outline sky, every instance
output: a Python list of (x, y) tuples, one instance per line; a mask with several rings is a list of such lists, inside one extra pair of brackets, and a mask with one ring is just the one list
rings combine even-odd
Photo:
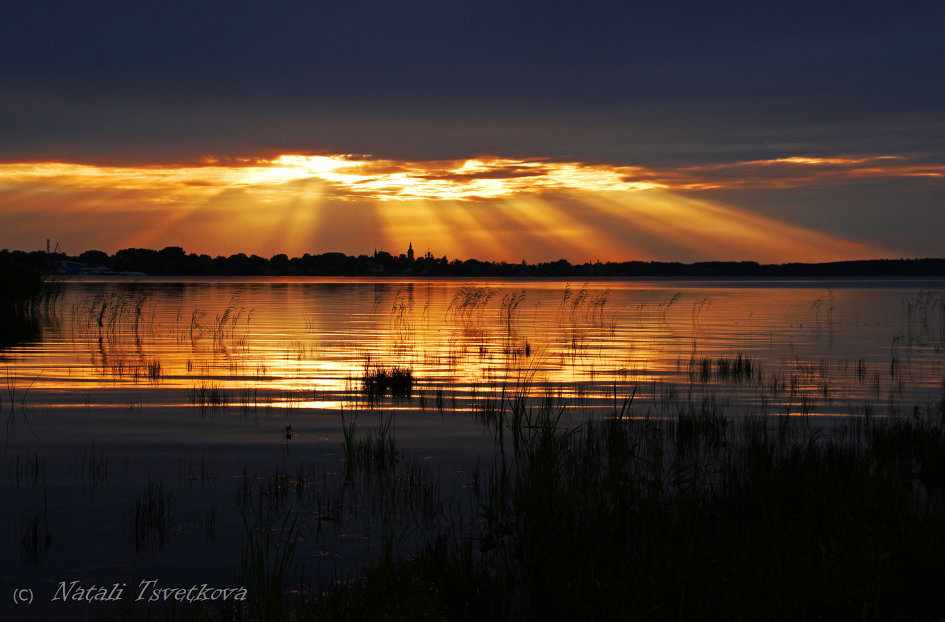
[(0, 25), (0, 248), (38, 250), (49, 239), (67, 253), (174, 246), (209, 255), (404, 252), (410, 242), (420, 254), (501, 261), (750, 260), (770, 262), (945, 256), (945, 36), (945, 2), (365, 2), (285, 3), (9, 2)]

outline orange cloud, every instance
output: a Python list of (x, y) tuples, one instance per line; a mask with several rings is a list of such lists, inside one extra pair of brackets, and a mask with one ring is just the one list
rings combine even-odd
[(668, 186), (680, 191), (691, 190), (747, 188), (784, 188), (808, 186), (825, 183), (871, 179), (922, 177), (945, 178), (945, 165), (911, 163), (901, 156), (884, 155), (868, 157), (838, 157), (824, 158), (795, 156), (786, 158), (717, 164), (713, 165), (688, 167), (666, 171), (662, 181)]

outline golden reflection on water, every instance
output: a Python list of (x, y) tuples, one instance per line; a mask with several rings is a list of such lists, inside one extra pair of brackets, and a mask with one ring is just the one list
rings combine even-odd
[[(414, 381), (410, 400), (385, 400), (384, 408), (469, 410), (528, 385), (535, 393), (567, 398), (569, 406), (607, 407), (635, 391), (640, 402), (665, 400), (667, 391), (689, 397), (716, 392), (741, 411), (845, 415), (854, 401), (928, 400), (941, 385), (944, 314), (941, 289), (924, 293), (876, 284), (832, 289), (814, 281), (789, 287), (749, 282), (716, 283), (596, 281), (585, 283), (549, 280), (491, 281), (420, 280), (411, 282), (323, 279), (285, 279), (217, 282), (196, 280), (179, 283), (151, 281), (135, 284), (69, 281), (57, 318), (44, 327), (41, 340), (22, 344), (3, 352), (5, 380), (36, 406), (106, 408), (184, 407), (246, 414), (264, 409), (343, 409), (364, 406), (363, 377), (377, 369), (409, 368)], [(750, 378), (739, 378), (728, 368), (751, 360)]]

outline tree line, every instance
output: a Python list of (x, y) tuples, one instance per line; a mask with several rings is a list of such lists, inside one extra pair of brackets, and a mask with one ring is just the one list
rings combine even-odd
[(762, 264), (752, 261), (712, 261), (689, 263), (655, 261), (591, 262), (573, 264), (564, 259), (549, 262), (517, 263), (439, 258), (429, 253), (416, 258), (379, 251), (371, 255), (352, 256), (337, 252), (304, 255), (290, 258), (285, 254), (278, 254), (268, 258), (241, 253), (212, 257), (206, 254), (186, 253), (182, 247), (166, 247), (160, 250), (127, 248), (110, 255), (102, 251), (90, 250), (74, 256), (61, 253), (32, 252), (1, 250), (0, 259), (31, 267), (44, 272), (81, 271), (88, 273), (141, 273), (158, 276), (434, 276), (457, 277), (669, 277), (686, 278), (711, 277), (894, 277), (945, 276), (945, 258), (859, 260), (821, 263)]

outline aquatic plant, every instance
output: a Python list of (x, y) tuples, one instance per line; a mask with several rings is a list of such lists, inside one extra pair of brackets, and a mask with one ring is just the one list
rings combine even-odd
[(573, 292), (570, 287), (570, 282), (565, 287), (562, 296), (561, 306), (566, 312), (569, 318), (573, 318), (575, 313), (587, 299), (588, 295), (586, 285), (576, 292)]
[(222, 352), (226, 352), (225, 341), (228, 338), (233, 338), (241, 316), (246, 312), (246, 307), (241, 304), (238, 296), (233, 294), (223, 312), (215, 317), (215, 321), (211, 328), (212, 332), (213, 342), (216, 349)]
[(362, 391), (371, 403), (389, 394), (396, 399), (405, 399), (411, 397), (414, 381), (412, 368), (404, 367), (393, 367), (389, 368), (375, 367), (371, 368), (366, 366), (361, 379)]
[(196, 307), (192, 310), (189, 328), (189, 337), (192, 343), (194, 343), (203, 336), (203, 335), (208, 329), (204, 321), (207, 313)]
[(32, 487), (41, 487), (45, 486), (46, 480), (46, 459), (35, 452), (23, 456), (19, 453), (16, 454), (15, 463), (12, 469), (12, 473), (14, 484), (18, 489), (21, 485), (26, 485)]
[(193, 387), (189, 394), (191, 402), (198, 411), (202, 414), (213, 414), (218, 412), (227, 407), (229, 400), (224, 390), (220, 387), (212, 383), (202, 383)]
[(666, 300), (658, 303), (657, 310), (657, 315), (661, 321), (665, 321), (667, 313), (674, 304), (679, 301), (682, 296), (682, 292), (676, 292), (673, 296)]
[(393, 331), (401, 340), (405, 341), (409, 339), (412, 334), (411, 316), (413, 311), (414, 304), (412, 288), (397, 289), (391, 306), (392, 316)]
[(151, 360), (146, 363), (147, 371), (147, 375), (150, 380), (154, 381), (159, 380), (162, 376), (162, 368), (160, 360)]
[(814, 320), (815, 326), (820, 327), (825, 324), (827, 329), (832, 332), (834, 324), (834, 315), (836, 308), (834, 297), (833, 289), (828, 289), (827, 298), (819, 298), (812, 304), (811, 308), (814, 313)]
[(934, 343), (940, 346), (945, 339), (945, 294), (937, 294), (931, 291), (921, 291), (913, 296), (903, 298), (902, 305), (905, 312), (905, 331), (908, 344), (919, 344)]
[[(694, 351), (690, 358), (688, 366), (688, 374), (690, 382), (706, 384), (714, 380), (739, 384), (750, 384), (754, 382), (760, 382), (763, 376), (763, 372), (758, 364), (749, 357), (741, 353), (733, 357), (697, 357)], [(778, 379), (769, 379), (776, 388)], [(777, 389), (773, 389), (773, 393), (777, 393)]]
[(146, 314), (145, 307), (152, 297), (149, 291), (137, 289), (135, 285), (131, 285), (128, 290), (122, 291), (101, 292), (73, 306), (73, 318), (78, 319), (84, 314), (84, 320), (87, 329), (97, 326), (101, 335), (116, 339), (123, 334), (129, 334), (136, 340), (140, 338), (140, 331), (152, 328), (155, 314), (153, 307)]
[(512, 335), (512, 325), (518, 309), (526, 295), (526, 291), (523, 290), (518, 293), (512, 293), (504, 295), (500, 307), (500, 316), (507, 336)]
[(190, 482), (197, 481), (205, 483), (212, 479), (210, 466), (211, 464), (211, 456), (206, 454), (201, 454), (199, 462), (194, 469), (193, 459), (188, 458), (186, 473), (186, 480)]
[(705, 297), (693, 302), (691, 319), (693, 334), (698, 330), (702, 329), (703, 325), (701, 319), (702, 315), (711, 304), (711, 301), (709, 297)]
[(136, 552), (146, 549), (163, 548), (170, 534), (174, 510), (173, 493), (165, 490), (163, 482), (159, 480), (155, 481), (149, 478), (145, 491), (136, 497), (131, 519), (134, 544)]
[(464, 283), (454, 295), (447, 309), (446, 315), (459, 320), (464, 323), (470, 323), (480, 320), (483, 309), (498, 291), (498, 289)]
[(238, 585), (246, 586), (251, 598), (248, 606), (251, 619), (273, 620), (288, 619), (291, 604), (286, 597), (296, 568), (295, 558), (303, 522), (299, 513), (292, 508), (282, 513), (281, 520), (274, 517), (278, 511), (264, 502), (266, 495), (258, 493), (251, 507), (241, 506), (243, 537), (240, 547), (240, 564), (236, 579)]
[[(29, 383), (24, 386), (20, 384), (15, 372), (8, 366), (5, 371), (6, 379), (6, 392), (8, 396), (9, 404), (5, 429), (5, 441), (9, 440), (11, 434), (15, 432), (18, 411), (28, 429), (35, 435), (30, 424), (28, 398), (29, 392), (33, 385), (40, 376), (38, 375), (32, 379)], [(19, 403), (19, 409), (16, 408)]]
[[(138, 335), (145, 304), (151, 299), (151, 293), (147, 291), (141, 291), (137, 292), (133, 292), (130, 296), (130, 300), (133, 310), (132, 330), (135, 335)], [(153, 310), (152, 308), (151, 321), (153, 324)]]
[(346, 469), (346, 478), (351, 477), (356, 471), (369, 472), (373, 471), (383, 473), (397, 462), (399, 454), (396, 445), (392, 427), (393, 417), (389, 415), (379, 421), (376, 433), (362, 437), (358, 434), (357, 419), (353, 420), (348, 425), (342, 416), (343, 442), (343, 452)]
[(588, 302), (588, 315), (593, 318), (596, 318), (597, 322), (602, 324), (604, 320), (604, 310), (607, 303), (610, 291), (609, 289), (605, 289), (597, 292)]
[(44, 497), (44, 505), (42, 513), (30, 512), (22, 516), (20, 541), (21, 560), (24, 565), (38, 564), (44, 561), (51, 546), (52, 534), (49, 528), (46, 504)]
[(109, 460), (107, 455), (96, 450), (95, 443), (93, 441), (88, 452), (83, 452), (77, 472), (81, 483), (83, 487), (89, 494), (91, 500), (94, 501), (95, 494), (96, 490), (103, 487), (107, 484), (109, 475)]

